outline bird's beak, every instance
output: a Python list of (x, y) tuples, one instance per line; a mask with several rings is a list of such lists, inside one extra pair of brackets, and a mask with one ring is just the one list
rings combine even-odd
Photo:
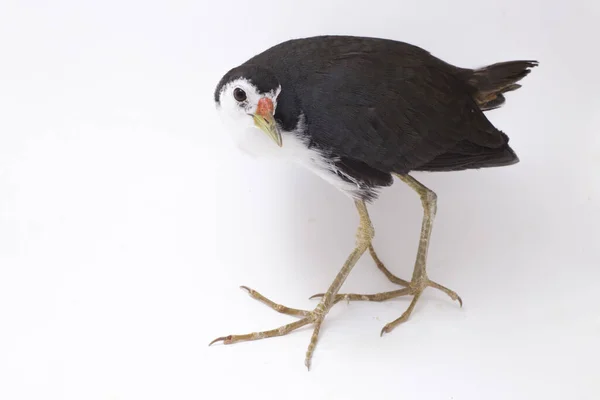
[(282, 138), (276, 122), (274, 118), (274, 108), (272, 100), (268, 98), (261, 98), (258, 103), (257, 109), (253, 117), (255, 125), (268, 135), (279, 147), (282, 147)]

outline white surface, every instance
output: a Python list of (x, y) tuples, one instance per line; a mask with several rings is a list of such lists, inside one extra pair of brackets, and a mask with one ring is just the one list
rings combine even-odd
[[(598, 362), (600, 355), (600, 223), (600, 108), (597, 47), (599, 6), (593, 2), (505, 1), (426, 2), (368, 1), (351, 5), (343, 2), (162, 2), (29, 2), (3, 1), (0, 7), (0, 399), (7, 399), (428, 399), (599, 399)], [(349, 200), (312, 174), (294, 167), (251, 160), (232, 147), (219, 122), (211, 95), (223, 72), (263, 49), (287, 38), (327, 33), (345, 33), (393, 38), (418, 44), (450, 62), (466, 67), (519, 58), (537, 58), (541, 64), (490, 118), (509, 135), (522, 161), (514, 167), (465, 173), (416, 175), (440, 196), (430, 255), (430, 276), (460, 293), (466, 303), (463, 309), (433, 290), (427, 291), (409, 322), (380, 339), (381, 327), (401, 314), (410, 300), (337, 306), (326, 320), (310, 373), (302, 365), (311, 330), (305, 329), (287, 337), (230, 346), (206, 346), (216, 336), (272, 328), (292, 320), (250, 299), (237, 287), (243, 283), (286, 305), (311, 309), (309, 295), (326, 289), (352, 247), (357, 217)], [(421, 212), (417, 196), (397, 183), (371, 208), (379, 254), (398, 275), (409, 278), (415, 253)], [(393, 289), (366, 256), (356, 267), (343, 289), (365, 292)]]

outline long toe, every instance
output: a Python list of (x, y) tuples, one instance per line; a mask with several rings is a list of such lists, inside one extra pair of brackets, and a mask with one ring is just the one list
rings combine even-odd
[(209, 345), (219, 342), (223, 342), (223, 344), (232, 344), (244, 341), (250, 341), (286, 335), (291, 332), (297, 329), (313, 322), (311, 317), (307, 317), (292, 323), (284, 325), (272, 330), (255, 332), (247, 334), (223, 336), (215, 339)]
[(293, 316), (300, 317), (304, 317), (310, 315), (310, 311), (292, 308), (284, 306), (280, 304), (276, 303), (262, 295), (258, 292), (246, 286), (240, 286), (240, 288), (247, 292), (253, 299), (257, 300), (272, 309), (280, 313)]
[(449, 296), (452, 300), (457, 301), (459, 302), (461, 309), (463, 305), (463, 302), (460, 296), (455, 292), (433, 281), (429, 280), (428, 282), (428, 286), (439, 290), (443, 292)]

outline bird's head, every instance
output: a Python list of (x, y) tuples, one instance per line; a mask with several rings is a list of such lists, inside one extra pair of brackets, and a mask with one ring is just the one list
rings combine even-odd
[(274, 117), (277, 104), (277, 98), (281, 90), (279, 82), (272, 72), (265, 68), (251, 65), (245, 65), (231, 70), (221, 79), (215, 91), (215, 102), (223, 120), (233, 133), (239, 135), (254, 135), (260, 131), (265, 134), (280, 147), (283, 145), (280, 129)]

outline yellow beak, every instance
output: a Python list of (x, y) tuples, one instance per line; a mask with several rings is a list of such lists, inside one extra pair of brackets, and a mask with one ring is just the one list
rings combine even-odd
[(272, 101), (266, 97), (259, 100), (256, 112), (253, 116), (253, 118), (255, 125), (268, 135), (279, 147), (282, 147), (282, 137), (273, 114), (274, 109)]

